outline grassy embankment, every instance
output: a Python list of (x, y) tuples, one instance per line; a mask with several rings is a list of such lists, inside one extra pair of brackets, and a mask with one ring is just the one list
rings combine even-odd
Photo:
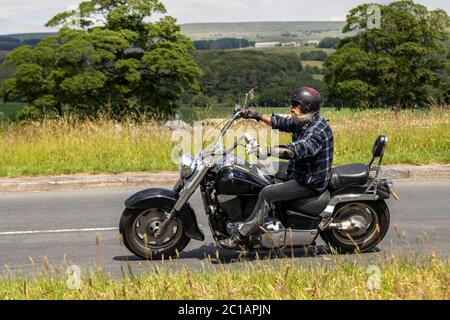
[[(270, 266), (261, 259), (254, 262), (244, 262), (241, 269), (225, 268), (223, 264), (214, 270), (204, 270), (193, 272), (187, 269), (172, 273), (162, 268), (140, 265), (138, 270), (133, 270), (130, 264), (123, 269), (123, 277), (119, 278), (106, 274), (99, 269), (86, 273), (81, 279), (81, 286), (79, 290), (72, 290), (67, 287), (66, 265), (55, 268), (46, 262), (45, 269), (32, 277), (22, 277), (6, 273), (0, 280), (0, 300), (11, 299), (76, 299), (107, 300), (111, 299), (192, 300), (217, 299), (286, 299), (290, 300), (317, 299), (344, 299), (348, 300), (369, 299), (450, 299), (450, 261), (437, 259), (432, 254), (425, 259), (387, 257), (381, 258), (376, 262), (365, 263), (348, 262), (338, 257), (335, 265), (329, 257), (318, 260), (317, 265), (300, 266), (293, 260), (286, 259), (279, 266)], [(373, 263), (380, 269), (379, 290), (368, 290), (367, 282), (371, 275), (369, 266)]]
[[(6, 123), (0, 126), (0, 176), (46, 175), (84, 173), (114, 173), (138, 171), (152, 171), (175, 170), (177, 166), (171, 162), (171, 152), (176, 143), (171, 141), (171, 131), (154, 122), (150, 122), (140, 125), (130, 122), (117, 123), (109, 120), (103, 120), (96, 122), (63, 119), (54, 121), (48, 120), (41, 123), (20, 124), (16, 123)], [(450, 109), (435, 109), (431, 112), (421, 111), (404, 111), (397, 118), (391, 111), (379, 110), (363, 111), (363, 112), (324, 110), (325, 118), (329, 119), (335, 135), (335, 165), (356, 162), (367, 163), (370, 159), (372, 146), (376, 137), (380, 134), (388, 134), (390, 139), (384, 164), (413, 164), (450, 163)], [(196, 118), (221, 117), (230, 114), (231, 109), (220, 109), (211, 113), (207, 110), (193, 112)], [(280, 143), (287, 143), (291, 140), (289, 134), (282, 134)], [(246, 125), (255, 126), (248, 122), (243, 122), (237, 126), (242, 132), (246, 130)], [(262, 109), (262, 112), (270, 113), (273, 109)]]

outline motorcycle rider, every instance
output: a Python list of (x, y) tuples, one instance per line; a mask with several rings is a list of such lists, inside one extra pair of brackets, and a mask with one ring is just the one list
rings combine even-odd
[(264, 159), (271, 156), (290, 161), (287, 171), (288, 181), (267, 186), (261, 191), (256, 205), (251, 215), (246, 221), (228, 224), (227, 229), (231, 236), (226, 239), (219, 241), (219, 245), (230, 250), (236, 250), (244, 244), (244, 239), (258, 232), (260, 227), (270, 212), (274, 203), (312, 197), (324, 193), (331, 179), (334, 147), (332, 131), (327, 122), (320, 114), (320, 109), (322, 101), (321, 97), (317, 90), (309, 87), (300, 87), (293, 92), (291, 98), (291, 117), (284, 117), (276, 114), (268, 115), (262, 115), (253, 109), (248, 109), (244, 115), (244, 119), (254, 119), (283, 132), (293, 133), (293, 142), (287, 145), (270, 147), (265, 150), (259, 150), (257, 158)]

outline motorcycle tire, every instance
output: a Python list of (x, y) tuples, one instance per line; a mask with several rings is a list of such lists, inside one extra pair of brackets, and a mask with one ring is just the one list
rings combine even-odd
[[(151, 212), (151, 210), (155, 210), (159, 212), (163, 211), (156, 208), (152, 209), (145, 209), (145, 210), (129, 212), (125, 210), (121, 218), (119, 228), (122, 238), (123, 243), (128, 250), (140, 257), (147, 260), (161, 260), (169, 258), (177, 258), (182, 251), (188, 244), (191, 240), (184, 233), (182, 221), (178, 218), (173, 219), (177, 228), (173, 239), (159, 246), (153, 246), (151, 243), (151, 239), (143, 241), (142, 236), (136, 230), (136, 225), (137, 219), (147, 212)], [(148, 245), (144, 245), (146, 241)]]
[(373, 217), (374, 221), (372, 221), (373, 225), (370, 226), (366, 235), (361, 237), (353, 237), (344, 231), (330, 230), (326, 230), (321, 233), (322, 238), (330, 247), (330, 248), (338, 253), (361, 253), (370, 251), (382, 241), (388, 231), (390, 222), (390, 213), (385, 201), (381, 200), (382, 201), (370, 202), (354, 202), (341, 204), (335, 208), (335, 222), (339, 222), (341, 217), (339, 215), (343, 212), (351, 210), (363, 210), (370, 213)]

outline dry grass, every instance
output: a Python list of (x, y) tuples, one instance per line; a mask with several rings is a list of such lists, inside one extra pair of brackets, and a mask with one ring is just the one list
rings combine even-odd
[(304, 67), (308, 66), (321, 68), (321, 70), (324, 66), (324, 61), (312, 61), (302, 60), (301, 62)]
[(0, 131), (0, 150), (2, 150), (0, 157), (0, 176), (14, 176), (48, 174), (91, 173), (99, 173), (103, 172), (114, 173), (130, 171), (157, 171), (174, 169), (170, 157), (170, 132), (153, 122), (138, 124), (128, 121), (120, 123), (109, 120), (101, 120), (97, 122), (87, 121), (81, 121), (74, 119), (61, 119), (56, 121), (46, 120), (40, 123), (22, 124), (13, 123), (9, 124)]
[[(0, 176), (48, 175), (86, 173), (114, 173), (140, 171), (156, 171), (175, 170), (176, 166), (171, 159), (172, 149), (176, 143), (171, 141), (172, 135), (171, 131), (154, 122), (139, 124), (129, 121), (118, 123), (111, 120), (100, 120), (96, 122), (73, 119), (59, 119), (27, 124), (9, 123), (0, 126)], [(329, 119), (335, 135), (335, 165), (354, 162), (369, 162), (371, 149), (376, 137), (380, 134), (388, 134), (390, 139), (389, 145), (385, 159), (385, 164), (415, 164), (450, 163), (450, 108), (434, 108), (431, 112), (419, 111), (403, 111), (397, 116), (387, 110), (375, 110), (352, 113), (347, 111), (324, 111), (325, 118)], [(246, 122), (237, 127), (242, 131), (255, 125), (250, 122)], [(291, 139), (289, 134), (282, 134), (281, 143), (288, 143)], [(261, 109), (267, 113), (272, 110)]]
[(380, 288), (373, 290), (368, 289), (367, 282), (371, 274), (368, 263), (356, 263), (343, 260), (334, 264), (323, 263), (319, 266), (303, 267), (296, 265), (295, 261), (286, 260), (278, 267), (270, 266), (262, 260), (250, 263), (243, 262), (242, 268), (225, 270), (223, 265), (216, 271), (206, 270), (193, 272), (188, 269), (174, 273), (164, 271), (157, 267), (144, 267), (140, 263), (140, 270), (134, 270), (130, 265), (123, 266), (121, 278), (113, 277), (97, 269), (82, 276), (80, 290), (72, 290), (67, 287), (66, 267), (62, 266), (50, 272), (54, 267), (44, 262), (45, 271), (33, 277), (18, 277), (11, 274), (0, 279), (0, 300), (31, 299), (44, 299), (69, 300), (75, 299), (104, 300), (129, 299), (160, 300), (253, 299), (275, 299), (292, 300), (315, 299), (344, 299), (348, 300), (385, 299), (401, 300), (406, 299), (450, 299), (450, 260), (439, 260), (431, 254), (427, 259), (420, 261), (413, 257), (405, 258), (386, 257), (374, 262), (380, 269)]

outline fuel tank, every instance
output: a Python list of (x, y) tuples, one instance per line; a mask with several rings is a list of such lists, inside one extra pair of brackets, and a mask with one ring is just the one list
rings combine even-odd
[(259, 172), (257, 168), (246, 164), (237, 164), (230, 166), (224, 166), (219, 168), (216, 180), (216, 189), (218, 194), (227, 195), (254, 195), (259, 194), (262, 189), (271, 183)]

